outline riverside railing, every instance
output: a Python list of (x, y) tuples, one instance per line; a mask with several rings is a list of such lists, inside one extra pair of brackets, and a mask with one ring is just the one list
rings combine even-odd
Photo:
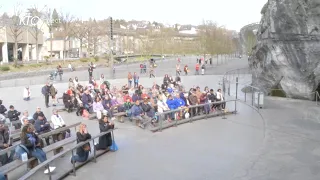
[[(109, 133), (111, 133), (112, 139), (112, 141), (114, 141), (114, 137), (113, 130), (110, 130), (106, 132), (103, 132), (97, 135), (86, 141), (78, 143), (78, 144), (72, 146), (72, 147), (65, 150), (49, 158), (45, 161), (40, 164), (18, 179), (20, 180), (24, 180), (29, 179), (39, 171), (45, 169), (45, 167), (49, 166), (56, 160), (62, 160), (62, 159), (66, 154), (71, 152), (72, 156), (76, 155), (75, 150), (80, 147), (81, 147), (86, 144), (92, 142), (91, 147), (94, 147), (97, 138), (98, 138)], [(59, 171), (59, 173), (50, 173), (49, 171), (48, 178), (49, 180), (62, 178), (70, 173), (76, 177), (76, 173), (77, 167), (82, 166), (83, 164), (88, 162), (92, 160), (96, 163), (97, 162), (96, 158), (101, 155), (108, 151), (106, 150), (102, 151), (98, 151), (94, 148), (91, 148), (92, 152), (93, 150), (93, 154), (91, 157), (90, 156), (86, 162), (77, 164), (73, 163), (71, 167), (68, 167), (66, 163), (62, 164), (60, 165), (62, 166), (57, 166), (56, 170), (54, 171)], [(44, 180), (44, 176), (42, 171), (40, 177), (40, 178)], [(68, 164), (70, 164), (70, 158), (68, 158)]]
[[(221, 116), (224, 118), (227, 118), (224, 116), (231, 114), (236, 114), (237, 112), (237, 100), (235, 99), (236, 100), (231, 100), (216, 102), (207, 103), (203, 104), (180, 108), (175, 110), (167, 111), (156, 115), (158, 121), (157, 125), (149, 129), (153, 132), (160, 131), (164, 129), (186, 123), (191, 123), (197, 120), (203, 119), (207, 119), (212, 117)], [(175, 117), (175, 119), (170, 122), (166, 119), (169, 117)], [(188, 118), (183, 117), (187, 111), (190, 115), (190, 117)], [(219, 106), (220, 107), (224, 105), (225, 106), (223, 110), (218, 110)], [(201, 115), (198, 115), (201, 113), (206, 110), (208, 110), (208, 113), (205, 113)]]

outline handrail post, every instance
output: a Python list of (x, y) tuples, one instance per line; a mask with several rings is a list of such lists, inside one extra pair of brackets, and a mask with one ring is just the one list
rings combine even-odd
[(237, 113), (237, 99), (233, 102), (235, 102), (235, 110), (234, 111), (236, 115)]
[[(161, 132), (162, 131), (163, 121), (162, 115), (161, 113), (159, 117), (160, 125), (159, 131)], [(166, 115), (166, 114), (165, 113), (165, 115)]]
[(93, 138), (93, 149), (94, 153), (93, 151), (94, 155), (94, 162), (96, 163), (97, 162), (96, 157), (96, 151), (95, 144), (95, 140)]
[(49, 176), (49, 180), (52, 180), (51, 172), (49, 167), (51, 166), (48, 164), (48, 170)]
[(258, 112), (260, 109), (260, 92), (258, 92)]
[[(73, 175), (76, 176), (76, 170), (75, 165), (75, 161), (74, 160), (72, 161), (73, 167)], [(72, 159), (74, 156), (74, 150), (72, 150)]]
[(254, 106), (254, 89), (255, 88), (251, 87), (252, 99), (252, 104), (250, 105)]
[(247, 87), (244, 92), (245, 94), (245, 98), (244, 96), (245, 99), (245, 103), (246, 101), (246, 96), (247, 92), (246, 94), (247, 89)]
[(236, 101), (238, 98), (238, 76), (236, 79)]

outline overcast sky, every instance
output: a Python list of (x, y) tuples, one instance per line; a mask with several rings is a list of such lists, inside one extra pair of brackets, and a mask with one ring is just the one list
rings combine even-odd
[(204, 20), (212, 20), (221, 25), (223, 25), (230, 29), (239, 31), (244, 25), (260, 21), (261, 17), (260, 11), (267, 0), (197, 0), (193, 1), (177, 0), (161, 0), (157, 1), (137, 0), (85, 0), (0, 0), (0, 13), (6, 12), (13, 13), (14, 7), (19, 3), (20, 7), (27, 8), (36, 5), (40, 8), (46, 5), (51, 8), (55, 8), (59, 11), (68, 12), (79, 18), (87, 19), (90, 17), (98, 19), (104, 19), (111, 16), (115, 19), (157, 21), (157, 22), (173, 24), (177, 23), (182, 24), (188, 24), (199, 25)]

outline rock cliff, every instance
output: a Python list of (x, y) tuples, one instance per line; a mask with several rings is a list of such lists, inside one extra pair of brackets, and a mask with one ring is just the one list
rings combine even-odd
[(261, 10), (262, 17), (259, 29), (257, 33), (258, 43), (253, 49), (253, 53), (249, 60), (249, 64), (252, 69), (254, 79), (253, 84), (268, 93), (273, 88), (278, 88), (283, 89), (287, 96), (293, 98), (314, 99), (314, 91), (319, 89), (320, 81), (320, 0), (269, 0), (267, 4)]

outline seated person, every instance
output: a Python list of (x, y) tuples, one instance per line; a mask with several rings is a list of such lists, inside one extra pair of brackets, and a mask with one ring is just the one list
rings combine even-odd
[[(48, 123), (50, 122), (46, 122), (48, 121), (40, 116), (37, 117), (39, 118), (35, 120), (35, 123), (34, 126), (37, 134), (38, 132), (38, 135), (43, 134), (49, 132), (50, 132), (51, 128), (50, 124)], [(47, 146), (50, 145), (49, 138), (50, 137), (46, 137), (45, 139)]]
[[(58, 129), (66, 126), (65, 122), (61, 116), (56, 109), (53, 109), (52, 113), (54, 114), (51, 117), (51, 121), (53, 125), (53, 129)], [(54, 135), (53, 137), (54, 141), (59, 141), (63, 139), (66, 139), (64, 138), (70, 136), (70, 130), (65, 130), (67, 131), (64, 131)]]
[[(170, 95), (169, 95), (167, 100), (166, 102), (170, 110), (176, 110), (179, 106), (179, 104), (177, 100), (172, 97), (174, 96)], [(171, 120), (175, 119), (175, 117), (174, 113), (170, 113), (169, 115), (171, 119)]]
[[(95, 145), (96, 150), (107, 150), (112, 144), (112, 140), (111, 133), (108, 133), (104, 135), (99, 137), (99, 144)], [(110, 129), (114, 129), (114, 123), (109, 121), (109, 120), (108, 116), (104, 116), (103, 118), (99, 120), (99, 125), (100, 133), (109, 131)]]
[(174, 92), (174, 88), (172, 87), (175, 85), (171, 84), (170, 84), (167, 89), (167, 91), (170, 95), (171, 94)]
[(22, 124), (23, 123), (19, 122), (19, 117), (21, 113), (16, 110), (15, 110), (13, 105), (10, 105), (9, 109), (10, 107), (10, 110), (8, 112), (8, 117), (11, 123), (12, 121), (13, 123), (13, 127), (14, 125), (15, 129), (20, 129)]
[[(31, 126), (30, 124), (23, 127), (22, 130), (20, 137), (21, 141), (21, 145), (23, 145), (26, 149), (27, 154), (32, 156), (39, 160), (40, 162), (41, 163), (47, 160), (46, 153), (42, 150), (40, 141), (39, 137), (35, 134), (32, 125)], [(53, 172), (55, 169), (55, 167), (53, 167), (47, 166), (45, 171), (43, 172), (46, 173)]]
[(30, 122), (32, 124), (34, 124), (34, 120), (32, 116), (31, 117), (26, 109), (23, 113), (22, 117), (20, 119), (22, 124), (24, 124), (24, 121), (23, 121), (26, 117)]
[(148, 99), (144, 99), (143, 104), (142, 102), (141, 107), (147, 116), (152, 119), (152, 123), (156, 122), (155, 121), (155, 112), (151, 105), (150, 106), (149, 101)]
[(111, 99), (110, 99), (109, 95), (106, 95), (104, 101), (103, 99), (102, 104), (104, 108), (107, 112), (110, 117), (113, 117), (113, 108), (111, 103)]
[[(9, 147), (12, 146), (13, 140), (11, 136), (10, 138), (9, 128), (1, 122), (0, 123), (0, 150), (4, 150)], [(7, 153), (0, 155), (0, 162), (2, 166), (13, 161), (14, 153), (15, 155), (15, 149), (11, 150), (9, 158)]]
[(132, 102), (136, 102), (137, 100), (141, 100), (141, 95), (140, 97), (139, 93), (137, 89), (134, 94), (132, 96)]
[(139, 121), (139, 127), (140, 127), (144, 129), (145, 128), (145, 124), (148, 120), (149, 119), (145, 114), (143, 110), (140, 105), (140, 101), (138, 100), (137, 99), (134, 105), (133, 105), (131, 109), (132, 117), (135, 119)]
[(90, 93), (89, 89), (86, 89), (82, 96), (81, 100), (84, 108), (89, 112), (92, 112), (92, 106), (93, 100), (90, 94)]
[(63, 102), (65, 106), (65, 107), (67, 110), (67, 112), (72, 112), (73, 106), (74, 106), (72, 100), (72, 96), (68, 94), (67, 90), (63, 95)]
[(103, 114), (105, 110), (106, 111), (103, 106), (100, 97), (96, 97), (94, 102), (93, 103), (93, 110), (96, 114), (98, 120), (99, 118), (99, 121), (102, 117), (102, 112)]
[(127, 102), (128, 99), (130, 101), (128, 102), (133, 102), (131, 96), (129, 94), (125, 94), (123, 97), (123, 101), (126, 102)]
[(47, 120), (47, 119), (44, 114), (41, 110), (41, 108), (39, 107), (37, 107), (36, 111), (33, 115), (33, 119), (35, 120), (39, 118), (37, 117), (40, 116), (44, 119)]
[[(84, 162), (88, 159), (89, 153), (91, 150), (90, 143), (88, 143), (82, 146), (77, 148), (76, 153), (76, 155), (71, 157), (71, 162), (72, 164), (78, 162)], [(80, 124), (80, 127), (78, 132), (77, 133), (77, 143), (80, 143), (88, 140), (91, 139), (91, 135), (88, 133), (87, 126), (84, 124)]]
[(2, 115), (6, 115), (7, 110), (6, 107), (1, 103), (3, 103), (1, 99), (0, 102), (0, 114)]
[(156, 83), (155, 81), (152, 87), (152, 89), (160, 90), (160, 86), (156, 84)]

